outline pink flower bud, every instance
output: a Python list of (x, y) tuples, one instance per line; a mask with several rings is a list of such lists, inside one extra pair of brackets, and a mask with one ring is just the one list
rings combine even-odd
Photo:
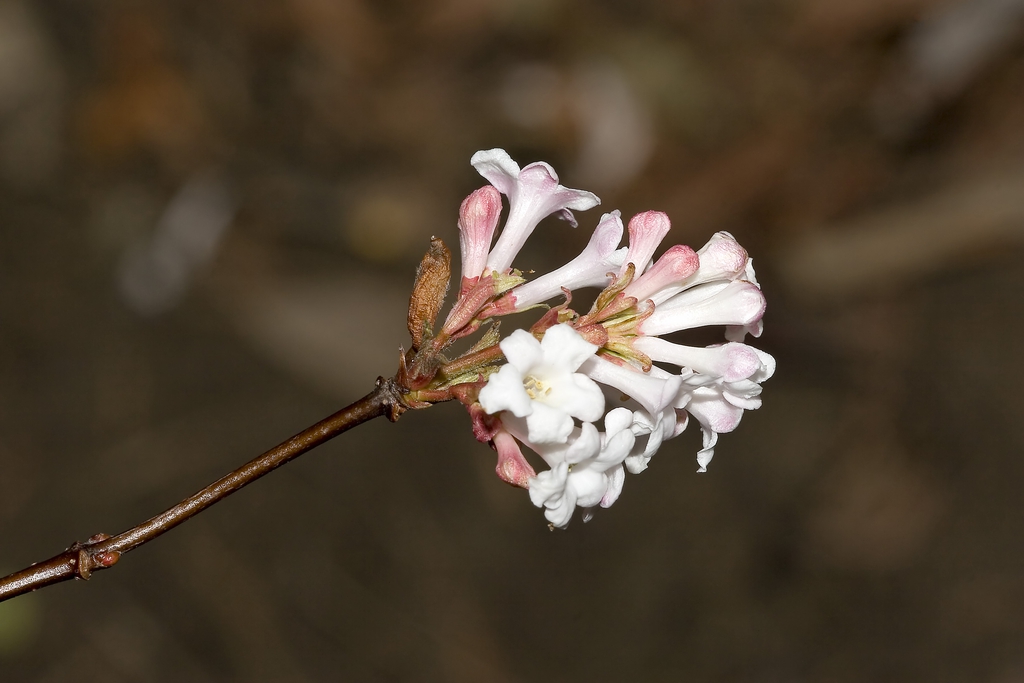
[(458, 225), (460, 233), (460, 242), (462, 261), (462, 272), (463, 289), (467, 289), (465, 283), (480, 277), (484, 269), (494, 232), (497, 226), (502, 206), (500, 194), (493, 186), (487, 185), (471, 193), (461, 204)]
[(504, 481), (512, 485), (525, 489), (529, 488), (528, 480), (536, 476), (535, 471), (525, 459), (517, 442), (509, 432), (502, 429), (495, 433), (492, 442), (498, 454), (498, 459), (496, 467), (496, 474)]
[(636, 215), (630, 220), (628, 228), (629, 236), (628, 254), (618, 275), (622, 275), (630, 262), (634, 263), (637, 276), (643, 274), (656, 249), (670, 229), (671, 224), (667, 214), (659, 211), (648, 211)]
[(747, 266), (748, 259), (747, 253), (730, 233), (722, 231), (715, 234), (697, 253), (700, 260), (700, 266), (693, 278), (687, 285), (692, 286), (717, 280), (730, 280), (742, 278)]
[(623, 290), (626, 296), (634, 297), (641, 301), (651, 298), (657, 305), (683, 290), (685, 281), (698, 270), (699, 264), (698, 256), (690, 247), (683, 245), (675, 245), (665, 252), (646, 273), (641, 275)]

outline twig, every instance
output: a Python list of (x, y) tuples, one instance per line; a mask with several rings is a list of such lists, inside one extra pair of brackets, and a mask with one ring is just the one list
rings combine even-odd
[(376, 388), (366, 396), (277, 446), (162, 513), (113, 537), (98, 533), (84, 543), (75, 543), (61, 554), (0, 579), (0, 601), (53, 584), (73, 579), (88, 579), (93, 572), (113, 566), (123, 554), (152, 540), (203, 511), (212, 505), (305, 452), (366, 421), (383, 415), (394, 422), (408, 407), (402, 399), (402, 392), (393, 379), (378, 378)]

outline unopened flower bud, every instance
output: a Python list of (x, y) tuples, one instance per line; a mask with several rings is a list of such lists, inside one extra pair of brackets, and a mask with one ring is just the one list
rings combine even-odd
[(699, 257), (690, 247), (683, 245), (675, 245), (666, 251), (647, 272), (637, 278), (624, 290), (626, 295), (634, 297), (641, 301), (649, 299), (659, 304), (683, 290), (685, 282), (699, 269)]
[(468, 289), (483, 273), (493, 236), (498, 223), (502, 207), (500, 194), (494, 186), (487, 185), (471, 193), (461, 204), (458, 225), (460, 233), (460, 242), (462, 262), (462, 290)]
[(713, 236), (697, 253), (700, 260), (700, 266), (694, 277), (687, 285), (692, 286), (716, 280), (729, 280), (741, 278), (748, 263), (747, 251), (740, 245), (730, 233), (721, 230)]
[(666, 213), (658, 211), (648, 211), (636, 215), (630, 220), (628, 228), (629, 236), (629, 244), (627, 256), (620, 272), (620, 276), (629, 262), (634, 263), (637, 277), (644, 273), (656, 249), (670, 229), (671, 223)]
[(496, 467), (496, 473), (503, 481), (520, 488), (528, 489), (530, 479), (536, 476), (536, 472), (524, 457), (518, 443), (509, 432), (503, 429), (495, 433), (493, 440), (494, 447), (498, 454), (498, 459)]

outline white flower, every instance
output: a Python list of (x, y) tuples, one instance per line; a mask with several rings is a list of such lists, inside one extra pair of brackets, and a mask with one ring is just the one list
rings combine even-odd
[(527, 438), (531, 444), (552, 443), (566, 443), (574, 427), (573, 417), (588, 423), (600, 419), (604, 412), (604, 395), (594, 381), (582, 374), (575, 372), (586, 359), (594, 355), (598, 347), (586, 341), (566, 323), (550, 327), (539, 343), (528, 331), (516, 330), (499, 344), (508, 361), (479, 392), (479, 402), (487, 413), (494, 414), (505, 411), (519, 418), (526, 418)]
[[(629, 455), (636, 439), (631, 429), (633, 413), (625, 408), (616, 408), (605, 416), (605, 433), (599, 433), (594, 425), (588, 422), (575, 429), (565, 444), (531, 445), (552, 468), (529, 480), (530, 497), (534, 505), (545, 508), (545, 516), (552, 525), (563, 528), (568, 524), (576, 507), (588, 509), (598, 505), (607, 508), (618, 499), (624, 480), (623, 460)], [(589, 510), (583, 514), (585, 522), (590, 516)]]
[(670, 406), (653, 416), (643, 409), (633, 411), (631, 430), (636, 438), (635, 444), (629, 455), (625, 459), (624, 464), (630, 473), (637, 474), (647, 469), (650, 460), (664, 442), (682, 433), (687, 425), (688, 419), (687, 413)]
[(470, 162), (481, 175), (503, 194), (509, 198), (510, 210), (504, 227), (494, 247), (487, 258), (486, 267), (502, 274), (510, 268), (513, 260), (539, 222), (548, 215), (558, 212), (575, 227), (576, 222), (570, 210), (587, 210), (600, 204), (599, 198), (591, 192), (567, 188), (559, 184), (557, 174), (548, 164), (541, 162), (532, 163), (521, 169), (503, 149), (494, 149), (475, 153)]

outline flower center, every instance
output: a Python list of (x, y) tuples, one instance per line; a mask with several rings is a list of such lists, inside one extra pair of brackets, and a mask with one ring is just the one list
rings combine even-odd
[(532, 375), (529, 375), (524, 378), (523, 383), (524, 388), (531, 399), (536, 400), (551, 393), (551, 387), (546, 384)]

